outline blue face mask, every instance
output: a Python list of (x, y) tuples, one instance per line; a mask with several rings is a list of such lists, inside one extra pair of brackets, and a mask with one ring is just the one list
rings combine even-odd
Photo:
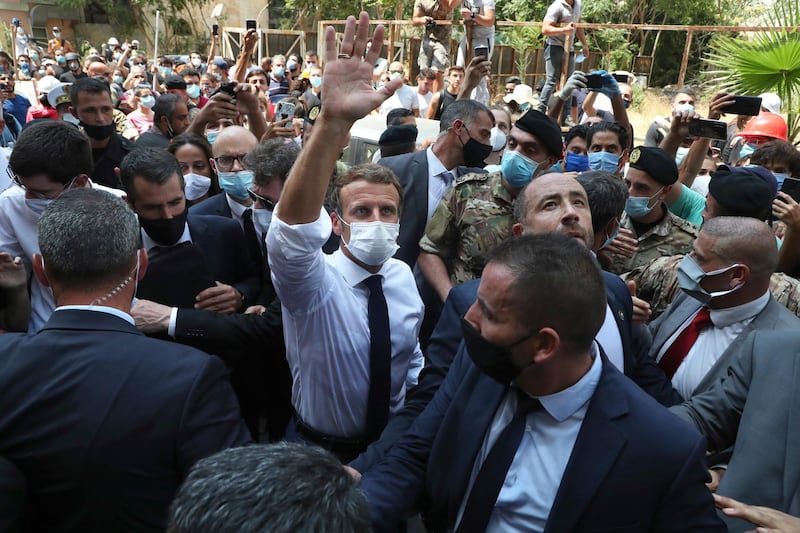
[(651, 207), (649, 204), (651, 200), (655, 198), (663, 191), (663, 187), (651, 197), (628, 197), (625, 206), (625, 212), (634, 219), (637, 219), (645, 217), (651, 213), (655, 206)]
[(756, 148), (756, 146), (750, 144), (744, 143), (740, 149), (739, 158), (742, 159), (748, 157), (752, 155)]
[(187, 87), (186, 91), (188, 96), (193, 99), (198, 98), (200, 95), (200, 86), (196, 84), (188, 84)]
[(782, 187), (782, 185), (786, 179), (790, 175), (786, 173), (773, 173), (777, 181), (779, 191)]
[(601, 250), (605, 248), (611, 244), (617, 236), (619, 232), (620, 228), (619, 224), (617, 224), (617, 226), (614, 231), (610, 236), (608, 236), (606, 240), (600, 248)]
[(247, 170), (232, 172), (224, 172), (220, 171), (218, 174), (220, 188), (232, 197), (238, 200), (246, 200), (249, 198), (248, 191), (252, 184), (254, 175), (253, 171)]
[(564, 170), (568, 172), (583, 172), (589, 170), (589, 159), (587, 155), (583, 155), (567, 152), (564, 162)]
[(272, 69), (272, 73), (277, 77), (283, 77), (285, 73), (285, 71), (284, 67), (275, 67)]
[(609, 152), (601, 151), (603, 152), (593, 152), (588, 154), (588, 165), (591, 170), (608, 172), (613, 174), (617, 172), (619, 165), (619, 156)]
[(512, 187), (519, 188), (523, 187), (529, 183), (532, 179), (534, 174), (538, 169), (539, 163), (534, 161), (523, 155), (518, 151), (506, 150), (502, 156), (500, 164), (503, 177)]
[(207, 131), (205, 135), (209, 143), (213, 145), (214, 142), (220, 132), (220, 130), (214, 130), (210, 131)]

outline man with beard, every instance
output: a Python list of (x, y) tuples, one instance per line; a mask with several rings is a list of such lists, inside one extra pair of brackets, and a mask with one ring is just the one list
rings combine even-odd
[(121, 183), (114, 169), (119, 166), (124, 157), (134, 149), (134, 144), (115, 132), (115, 125), (113, 121), (113, 107), (109, 84), (94, 78), (81, 78), (74, 82), (70, 89), (71, 104), (70, 111), (79, 121), (80, 125), (90, 140), (94, 165), (90, 178), (95, 182), (105, 186), (122, 189)]

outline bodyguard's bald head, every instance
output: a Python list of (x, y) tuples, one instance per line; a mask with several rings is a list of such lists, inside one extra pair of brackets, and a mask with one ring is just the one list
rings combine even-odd
[(711, 248), (711, 252), (718, 257), (732, 264), (739, 263), (747, 265), (754, 279), (767, 280), (776, 271), (778, 260), (778, 250), (774, 235), (770, 227), (762, 221), (754, 218), (722, 216), (713, 218), (705, 221), (700, 231), (713, 238), (714, 242)]
[(213, 155), (216, 156), (224, 154), (232, 149), (234, 153), (241, 154), (249, 152), (258, 144), (258, 140), (253, 133), (241, 126), (229, 126), (222, 129), (212, 145)]

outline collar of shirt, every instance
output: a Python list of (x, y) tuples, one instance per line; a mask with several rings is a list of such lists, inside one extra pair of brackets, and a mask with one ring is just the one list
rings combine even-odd
[(118, 309), (106, 306), (94, 305), (66, 305), (64, 306), (60, 306), (55, 309), (55, 312), (62, 310), (76, 310), (100, 312), (113, 315), (126, 321), (135, 327), (135, 322), (131, 315)]
[[(156, 242), (148, 235), (144, 229), (141, 229), (142, 243), (144, 248), (148, 252), (157, 246), (161, 246)], [(172, 246), (179, 244), (192, 241), (187, 221), (185, 225), (183, 233), (177, 242)]]
[(769, 301), (770, 297), (770, 291), (768, 290), (760, 297), (752, 301), (737, 306), (724, 309), (710, 309), (710, 316), (715, 328), (723, 328), (748, 319), (753, 317), (758, 314), (765, 308)]
[(584, 374), (578, 382), (567, 388), (553, 394), (537, 397), (546, 411), (559, 423), (567, 419), (571, 416), (590, 400), (598, 384), (602, 370), (602, 362), (597, 345), (593, 341), (592, 348), (593, 363), (589, 370)]
[(426, 154), (428, 166), (428, 172), (430, 177), (439, 176), (443, 172), (450, 171), (453, 175), (455, 179), (455, 175), (456, 177), (455, 169), (449, 170), (442, 163), (433, 152), (433, 144), (426, 150)]
[(239, 203), (228, 195), (226, 192), (225, 196), (227, 203), (231, 210), (232, 216), (236, 221), (242, 224), (242, 217), (244, 212), (253, 206), (246, 206)]
[(378, 272), (374, 274), (366, 270), (359, 265), (343, 253), (341, 249), (337, 249), (330, 257), (330, 260), (337, 271), (351, 287), (355, 287), (369, 277), (376, 274), (381, 276), (386, 279), (385, 269), (388, 262), (383, 264)]

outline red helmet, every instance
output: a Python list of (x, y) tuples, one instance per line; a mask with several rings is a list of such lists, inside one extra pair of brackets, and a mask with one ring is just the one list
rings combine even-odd
[(769, 112), (763, 112), (748, 122), (744, 129), (739, 135), (746, 139), (749, 137), (767, 137), (788, 141), (788, 127), (786, 122), (783, 117), (777, 114)]

